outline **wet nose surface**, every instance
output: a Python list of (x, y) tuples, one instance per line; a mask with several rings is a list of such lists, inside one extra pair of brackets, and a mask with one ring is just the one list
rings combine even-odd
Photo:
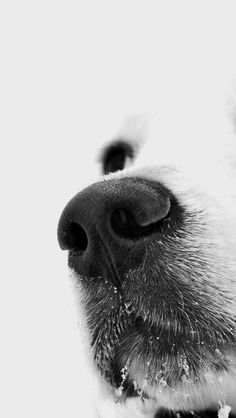
[(152, 186), (146, 181), (139, 179), (125, 179), (104, 181), (91, 185), (75, 196), (68, 204), (65, 208), (60, 219), (58, 229), (58, 238), (61, 248), (68, 250), (76, 249), (84, 251), (88, 244), (90, 235), (95, 227), (103, 236), (104, 233), (110, 235), (116, 240), (125, 239), (135, 240), (147, 237), (156, 232), (156, 223), (161, 221), (168, 215), (170, 208), (170, 199), (167, 191), (159, 185)]
[(63, 211), (58, 226), (58, 240), (62, 249), (69, 250), (72, 255), (77, 257), (75, 264), (79, 270), (86, 274), (96, 274), (99, 259), (109, 257), (115, 265), (125, 262), (126, 255), (132, 253), (132, 261), (136, 263), (144, 249), (144, 242), (157, 238), (161, 233), (161, 228), (164, 221), (168, 216), (171, 208), (171, 201), (170, 194), (162, 185), (139, 178), (124, 178), (98, 182), (86, 188), (72, 198)]

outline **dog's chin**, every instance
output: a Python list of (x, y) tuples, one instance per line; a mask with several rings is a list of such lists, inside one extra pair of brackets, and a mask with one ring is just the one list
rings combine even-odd
[[(157, 408), (167, 408), (173, 410), (199, 410), (209, 408), (217, 408), (218, 403), (232, 402), (232, 387), (236, 388), (235, 382), (236, 378), (236, 363), (233, 353), (235, 346), (221, 341), (221, 348), (216, 348), (215, 343), (207, 336), (198, 341), (195, 334), (190, 334), (188, 330), (179, 326), (182, 332), (174, 332), (168, 324), (160, 329), (149, 325), (143, 318), (139, 317), (126, 330), (120, 337), (119, 342), (113, 351), (113, 357), (109, 361), (109, 368), (104, 367), (105, 362), (100, 364), (97, 357), (97, 364), (102, 374), (113, 389), (114, 398), (119, 402), (123, 402), (130, 398), (138, 397), (147, 402), (154, 403)], [(109, 347), (103, 349), (109, 353)]]
[(219, 417), (218, 412), (222, 405), (229, 405), (231, 410), (235, 413), (236, 409), (235, 394), (236, 367), (230, 371), (219, 370), (217, 373), (215, 368), (198, 374), (197, 376), (189, 375), (187, 362), (185, 365), (186, 369), (185, 373), (180, 378), (179, 365), (176, 365), (176, 358), (170, 356), (169, 361), (169, 367), (172, 367), (172, 378), (163, 378), (164, 374), (160, 372), (156, 381), (150, 381), (145, 373), (142, 366), (139, 368), (136, 362), (127, 363), (120, 371), (122, 378), (118, 387), (118, 378), (112, 390), (114, 401), (125, 405), (131, 399), (136, 399), (144, 405), (147, 410), (152, 409), (158, 411), (163, 410), (168, 412), (168, 417), (172, 410), (180, 417), (182, 412), (186, 418), (189, 411), (192, 418), (195, 415), (205, 417), (212, 414), (212, 417)]
[(224, 304), (221, 311), (209, 302), (208, 298), (178, 281), (178, 289), (173, 286), (170, 295), (157, 280), (158, 292), (148, 283), (142, 287), (142, 293), (138, 287), (142, 277), (136, 272), (134, 286), (131, 273), (119, 289), (104, 276), (102, 281), (101, 276), (93, 277), (79, 274), (72, 254), (69, 263), (79, 281), (93, 357), (98, 370), (117, 402), (123, 403), (136, 398), (154, 405), (152, 409), (166, 408), (176, 411), (197, 411), (209, 408), (217, 409), (219, 404), (228, 403), (236, 412), (236, 340), (234, 318), (223, 312)]

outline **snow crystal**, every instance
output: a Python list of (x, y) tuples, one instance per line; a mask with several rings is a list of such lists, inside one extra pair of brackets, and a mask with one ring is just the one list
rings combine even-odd
[(220, 407), (220, 408), (218, 412), (218, 418), (228, 418), (231, 410), (231, 407), (229, 405), (223, 404), (220, 402), (219, 401)]

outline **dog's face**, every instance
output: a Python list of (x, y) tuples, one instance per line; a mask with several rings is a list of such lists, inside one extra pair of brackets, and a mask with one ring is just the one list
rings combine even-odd
[[(180, 117), (171, 122), (171, 130), (166, 118), (160, 116), (149, 120), (148, 130), (137, 129), (138, 122), (129, 120), (116, 138), (105, 146), (100, 156), (103, 178), (80, 192), (66, 206), (59, 221), (58, 235), (61, 248), (69, 250), (69, 265), (74, 272), (81, 287), (81, 302), (84, 307), (93, 358), (98, 370), (113, 390), (114, 398), (120, 402), (132, 397), (140, 397), (152, 406), (154, 412), (162, 407), (178, 410), (200, 410), (204, 408), (217, 408), (219, 402), (226, 403), (236, 410), (236, 277), (236, 251), (235, 170), (231, 135), (224, 127), (209, 123), (204, 131), (195, 125), (191, 132), (192, 122)], [(173, 123), (177, 134), (173, 137)], [(228, 149), (231, 159), (227, 160)]]

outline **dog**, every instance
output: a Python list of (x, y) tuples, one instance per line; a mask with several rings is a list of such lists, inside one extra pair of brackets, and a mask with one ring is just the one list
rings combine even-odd
[(80, 300), (84, 312), (91, 355), (94, 365), (94, 372), (99, 378), (104, 403), (97, 413), (99, 417), (114, 416), (159, 418), (164, 417), (236, 417), (236, 168), (236, 142), (234, 126), (228, 124), (228, 115), (219, 119), (214, 109), (207, 114), (199, 108), (199, 113), (175, 109), (171, 116), (169, 110), (153, 115), (144, 123), (146, 129), (141, 129), (139, 116), (128, 118), (116, 136), (107, 142), (100, 154), (102, 177), (96, 182), (86, 187), (72, 198), (63, 210), (58, 227), (58, 238), (61, 249), (68, 251), (68, 263), (75, 276), (80, 289)]

